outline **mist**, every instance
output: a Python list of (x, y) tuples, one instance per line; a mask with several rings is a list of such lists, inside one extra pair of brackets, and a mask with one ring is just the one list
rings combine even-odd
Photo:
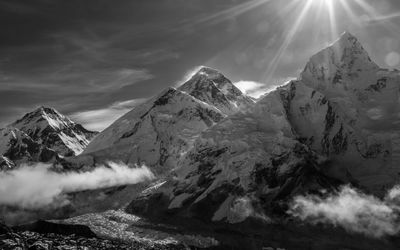
[(134, 184), (153, 179), (155, 175), (145, 166), (131, 168), (124, 164), (110, 162), (106, 165), (99, 166), (89, 172), (78, 172), (58, 173), (50, 170), (51, 165), (46, 164), (24, 165), (14, 170), (0, 173), (0, 205), (14, 206), (25, 209), (39, 209), (50, 205), (53, 207), (59, 207), (69, 204), (66, 193), (104, 188), (123, 185)]
[(289, 214), (302, 220), (313, 224), (322, 223), (330, 224), (336, 226), (340, 226), (350, 232), (360, 233), (371, 237), (378, 238), (390, 235), (394, 235), (400, 232), (400, 187), (397, 186), (388, 191), (386, 195), (383, 199), (378, 198), (372, 195), (368, 195), (348, 186), (343, 186), (338, 193), (330, 194), (323, 198), (315, 195), (303, 196), (299, 196), (295, 197), (290, 207)]

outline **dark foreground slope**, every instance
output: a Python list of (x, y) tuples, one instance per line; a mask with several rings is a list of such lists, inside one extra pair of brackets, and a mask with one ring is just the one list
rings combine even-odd
[(185, 249), (185, 246), (177, 244), (166, 245), (148, 244), (141, 242), (132, 242), (126, 243), (97, 237), (87, 226), (79, 225), (60, 224), (43, 221), (38, 221), (38, 222), (12, 229), (0, 223), (0, 249), (38, 249), (42, 250), (69, 249), (113, 249), (117, 250), (130, 249), (156, 249), (164, 250), (171, 249)]

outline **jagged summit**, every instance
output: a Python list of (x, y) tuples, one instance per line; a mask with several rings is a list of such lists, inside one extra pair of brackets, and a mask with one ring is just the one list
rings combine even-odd
[(76, 155), (82, 152), (89, 142), (97, 133), (87, 130), (81, 125), (74, 122), (67, 117), (63, 115), (53, 108), (41, 106), (33, 111), (26, 114), (15, 122), (9, 125), (9, 127), (16, 128), (24, 132), (35, 141), (46, 146), (63, 156), (69, 156)]
[(355, 39), (357, 40), (356, 36), (355, 36), (350, 32), (347, 30), (345, 30), (339, 37), (337, 40), (337, 41), (340, 40), (344, 40)]
[(255, 102), (252, 99), (244, 94), (227, 78), (217, 70), (203, 66), (186, 82), (178, 88), (181, 91), (185, 92), (194, 97), (200, 100), (216, 107), (222, 111), (223, 113), (230, 114), (234, 113), (241, 109), (249, 107)]
[(36, 118), (51, 119), (51, 118), (56, 119), (62, 119), (65, 117), (62, 115), (57, 111), (53, 108), (45, 106), (40, 106), (34, 110), (25, 114), (24, 116), (16, 121), (12, 124), (11, 124), (13, 127), (13, 124), (28, 123), (32, 121), (32, 120)]
[(237, 87), (233, 85), (231, 81), (220, 72), (217, 70), (206, 66), (202, 66), (189, 80), (179, 87), (180, 90), (187, 92), (199, 91), (203, 89), (211, 88), (212, 90), (213, 86), (212, 85), (221, 90), (225, 94), (232, 94), (236, 96), (243, 95), (243, 94)]
[(301, 79), (306, 81), (315, 82), (316, 81), (335, 84), (340, 83), (343, 78), (348, 77), (356, 77), (363, 72), (374, 71), (378, 70), (379, 66), (374, 62), (372, 61), (367, 52), (357, 38), (349, 32), (345, 31), (333, 44), (312, 56), (301, 75)]
[(202, 75), (206, 76), (211, 79), (216, 79), (224, 76), (223, 75), (223, 74), (216, 69), (209, 67), (205, 66), (201, 66), (198, 70), (197, 73), (194, 74), (194, 76), (197, 75)]

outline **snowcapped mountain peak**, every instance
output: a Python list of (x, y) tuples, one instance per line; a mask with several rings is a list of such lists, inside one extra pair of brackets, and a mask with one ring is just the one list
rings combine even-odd
[(34, 111), (34, 112), (36, 111), (37, 112), (41, 112), (43, 114), (51, 114), (55, 115), (62, 116), (58, 111), (51, 107), (43, 106), (41, 106)]
[(190, 79), (181, 86), (178, 88), (181, 90), (189, 93), (195, 91), (201, 91), (199, 90), (215, 87), (220, 84), (225, 83), (230, 83), (230, 80), (228, 79), (221, 73), (217, 70), (208, 67), (202, 66)]
[(60, 130), (67, 128), (71, 126), (74, 126), (74, 122), (67, 117), (63, 115), (53, 108), (44, 106), (41, 106), (33, 111), (26, 114), (20, 119), (19, 119), (10, 126), (20, 128), (23, 132), (27, 129), (32, 126), (40, 127), (43, 129), (48, 126), (52, 127), (53, 129)]
[(366, 72), (376, 71), (380, 69), (376, 63), (372, 61), (367, 52), (355, 36), (348, 32), (344, 32), (333, 44), (312, 56), (301, 75), (301, 79), (310, 82), (323, 82), (326, 84), (336, 84), (342, 82), (343, 78), (354, 78)]
[(353, 39), (358, 40), (354, 35), (347, 30), (345, 30), (339, 37), (337, 40), (337, 41), (340, 40), (349, 40)]
[(222, 112), (226, 114), (232, 114), (243, 108), (246, 108), (251, 106), (255, 103), (251, 98), (242, 93), (230, 80), (217, 70), (203, 66), (186, 82), (177, 89), (182, 91), (200, 100), (216, 107)]
[(76, 155), (82, 152), (89, 142), (97, 132), (88, 131), (80, 125), (75, 123), (67, 117), (63, 115), (53, 108), (42, 106), (26, 114), (20, 119), (8, 126), (19, 129), (28, 135), (33, 140), (44, 145), (60, 154), (64, 156), (69, 156)]
[(201, 66), (195, 75), (197, 74), (201, 75), (205, 75), (211, 78), (215, 78), (223, 75), (222, 73), (217, 70), (210, 67), (205, 66)]
[(227, 77), (217, 70), (206, 66), (202, 66), (189, 80), (180, 87), (181, 90), (187, 92), (187, 90), (195, 88), (200, 89), (209, 87), (210, 83), (219, 89), (226, 95), (233, 95), (238, 96), (243, 94)]
[(202, 79), (206, 79), (213, 82), (218, 88), (222, 88), (227, 85), (231, 85), (236, 88), (232, 88), (236, 91), (235, 92), (241, 93), (240, 90), (235, 87), (228, 78), (219, 71), (210, 67), (202, 66), (191, 78), (187, 83), (189, 83), (193, 78), (193, 80)]

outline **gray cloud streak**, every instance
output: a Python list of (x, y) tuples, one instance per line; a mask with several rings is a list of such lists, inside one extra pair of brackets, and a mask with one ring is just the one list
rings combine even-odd
[(14, 170), (0, 173), (0, 205), (16, 206), (20, 208), (29, 209), (36, 209), (48, 206), (56, 207), (68, 204), (69, 202), (64, 194), (74, 192), (122, 185), (133, 184), (153, 179), (155, 175), (145, 166), (135, 168), (131, 168), (124, 164), (109, 162), (108, 167), (104, 166), (100, 166), (89, 172), (80, 172), (58, 173), (49, 170), (50, 165), (39, 163), (32, 166), (23, 166)]

